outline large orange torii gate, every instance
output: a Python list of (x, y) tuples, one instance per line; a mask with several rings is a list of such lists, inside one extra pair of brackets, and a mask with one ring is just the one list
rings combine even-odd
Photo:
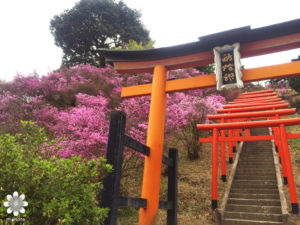
[[(105, 56), (107, 61), (113, 62), (116, 70), (121, 73), (128, 73), (153, 72), (153, 79), (152, 84), (141, 85), (122, 88), (121, 97), (125, 98), (148, 95), (151, 95), (151, 99), (147, 142), (147, 146), (151, 147), (151, 155), (145, 157), (145, 162), (142, 191), (142, 198), (147, 199), (147, 209), (140, 209), (139, 224), (146, 225), (150, 225), (153, 221), (156, 215), (159, 204), (159, 193), (164, 132), (166, 101), (166, 93), (201, 88), (216, 87), (216, 78), (215, 74), (206, 75), (183, 79), (167, 81), (167, 71), (170, 70), (205, 65), (212, 63), (214, 58), (213, 49), (214, 47), (226, 44), (240, 43), (240, 53), (242, 58), (250, 57), (292, 49), (300, 47), (300, 19), (292, 21), (254, 29), (249, 26), (223, 32), (211, 35), (200, 37), (200, 41), (171, 47), (155, 49), (135, 51), (123, 51), (102, 49), (99, 53)], [(242, 70), (244, 83), (268, 79), (296, 76), (300, 75), (300, 60), (295, 62), (263, 67)]]

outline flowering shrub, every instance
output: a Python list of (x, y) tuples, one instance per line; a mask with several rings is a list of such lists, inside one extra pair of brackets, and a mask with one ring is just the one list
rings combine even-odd
[(221, 95), (224, 96), (224, 97), (228, 103), (230, 101), (234, 101), (234, 99), (235, 99), (242, 93), (242, 89), (236, 88), (232, 89), (225, 89), (221, 91)]
[(20, 96), (15, 94), (13, 94), (9, 91), (3, 91), (1, 92), (0, 93), (0, 126), (1, 124), (0, 134), (10, 133), (12, 134), (16, 133), (19, 129), (20, 120), (29, 120), (33, 119), (32, 110), (36, 107), (38, 107), (37, 100), (37, 98), (32, 98), (25, 95)]
[[(128, 114), (127, 131), (129, 135), (142, 142), (146, 142), (150, 104), (150, 96), (139, 97), (121, 100), (120, 95), (121, 87), (147, 83), (151, 83), (153, 74), (119, 75), (112, 67), (98, 68), (88, 65), (80, 65), (69, 69), (63, 68), (40, 78), (36, 75), (29, 77), (18, 76), (14, 81), (8, 84), (0, 84), (0, 112), (1, 132), (16, 132), (19, 128), (14, 124), (19, 124), (19, 120), (33, 120), (38, 124), (47, 128), (48, 136), (58, 140), (62, 148), (56, 153), (66, 158), (72, 155), (78, 155), (89, 158), (93, 158), (104, 155), (107, 143), (109, 118), (111, 110), (123, 110)], [(206, 114), (212, 113), (224, 103), (224, 98), (218, 95), (214, 88), (172, 93), (167, 95), (166, 124), (166, 140), (170, 141), (175, 133), (185, 137), (186, 127), (206, 122)], [(202, 75), (197, 69), (183, 69), (169, 72), (168, 79), (179, 79)], [(193, 141), (188, 141), (187, 146)], [(191, 132), (196, 135), (196, 131)]]
[(274, 89), (278, 94), (278, 96), (285, 100), (289, 101), (292, 95), (292, 90), (289, 84), (288, 80), (272, 80), (266, 83), (266, 88), (269, 89)]
[[(103, 155), (108, 135), (108, 124), (106, 114), (109, 112), (107, 99), (103, 95), (101, 91), (99, 96), (92, 96), (80, 93), (76, 95), (76, 103), (77, 107), (73, 107), (66, 110), (62, 110), (58, 112), (56, 108), (49, 106), (42, 109), (35, 113), (38, 119), (46, 124), (48, 128), (56, 137), (60, 137), (64, 136), (63, 140), (58, 143), (63, 147), (58, 153), (61, 156), (67, 158), (73, 155), (80, 155), (87, 158), (92, 158), (98, 156)], [(48, 116), (52, 116), (51, 123), (47, 123)]]

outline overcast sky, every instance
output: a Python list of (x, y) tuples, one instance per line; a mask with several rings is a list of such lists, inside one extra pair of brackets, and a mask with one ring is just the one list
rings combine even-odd
[[(300, 18), (299, 10), (300, 6), (300, 0), (287, 0), (283, 1), (279, 0), (229, 0), (225, 1), (221, 0), (131, 0), (123, 0), (130, 7), (140, 10), (142, 14), (142, 20), (146, 27), (150, 32), (151, 38), (155, 40), (155, 47), (161, 47), (175, 45), (195, 41), (201, 36), (226, 30), (249, 25), (253, 28), (274, 24)], [(54, 15), (59, 14), (65, 10), (73, 7), (78, 0), (2, 0), (0, 4), (0, 67), (0, 80), (12, 80), (17, 73), (27, 75), (35, 71), (40, 75), (44, 75), (53, 70), (59, 68), (61, 62), (62, 52), (59, 48), (55, 46), (54, 41), (49, 29), (49, 22)], [(289, 62), (292, 58), (296, 58), (300, 53), (300, 49), (296, 49), (290, 51), (264, 56), (251, 58), (242, 60), (246, 68)]]

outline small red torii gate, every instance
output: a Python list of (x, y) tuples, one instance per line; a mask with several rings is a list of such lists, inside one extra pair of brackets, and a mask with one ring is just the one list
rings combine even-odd
[[(268, 118), (270, 119), (274, 117), (275, 117), (275, 115), (281, 116), (285, 116), (296, 113), (296, 109), (284, 109), (286, 110), (282, 110), (262, 111), (256, 112), (240, 113), (230, 114), (208, 115), (208, 119), (213, 120), (218, 120), (222, 122), (230, 120), (237, 119), (240, 121), (245, 119), (245, 117), (253, 119), (264, 119)], [(225, 149), (225, 145), (226, 141), (222, 141), (225, 137), (225, 130), (221, 130), (221, 135), (219, 140), (221, 141), (221, 170), (222, 180), (226, 182), (226, 162)], [(245, 141), (245, 137), (239, 136), (235, 137), (234, 135), (233, 137), (231, 137), (232, 141)], [(208, 137), (210, 138), (202, 138), (201, 137), (200, 142), (212, 142), (212, 137)], [(266, 137), (268, 141), (270, 136), (262, 136), (258, 137), (252, 138), (253, 140), (256, 138), (259, 140), (264, 140)], [(251, 137), (247, 131), (247, 140), (251, 139)]]
[(257, 98), (254, 100), (235, 100), (234, 102), (230, 102), (227, 104), (231, 105), (243, 103), (253, 103), (251, 102), (255, 103), (270, 102), (282, 101), (282, 99), (275, 97), (266, 97), (262, 98)]
[[(212, 207), (213, 209), (217, 208), (218, 194), (218, 142), (221, 142), (221, 169), (222, 179), (226, 174), (225, 143), (229, 142), (229, 158), (230, 156), (230, 143), (237, 141), (247, 141), (270, 140), (274, 140), (278, 148), (278, 152), (281, 159), (283, 179), (288, 184), (292, 210), (295, 215), (299, 210), (296, 190), (292, 168), (288, 144), (287, 139), (292, 138), (300, 138), (300, 134), (295, 134), (287, 133), (285, 127), (288, 126), (300, 124), (300, 118), (286, 119), (280, 119), (281, 116), (286, 116), (295, 113), (295, 109), (276, 110), (276, 109), (288, 107), (288, 104), (274, 104), (276, 105), (257, 106), (218, 110), (218, 112), (226, 112), (230, 114), (213, 115), (209, 115), (208, 118), (214, 120), (220, 120), (221, 124), (203, 124), (205, 125), (198, 124), (197, 127), (200, 130), (213, 130), (213, 136), (208, 138), (200, 138), (199, 142), (213, 142), (212, 161)], [(250, 136), (250, 128), (258, 128), (261, 127), (271, 127), (273, 130), (273, 135)], [(242, 137), (230, 135), (233, 129), (246, 129), (245, 136)], [(262, 93), (252, 93), (252, 94), (248, 93), (240, 97), (239, 99), (247, 99), (243, 96), (248, 96), (255, 99), (255, 95), (260, 96)], [(225, 123), (225, 120), (230, 121), (232, 119), (247, 120), (246, 122)], [(264, 118), (268, 118), (272, 120), (258, 121), (251, 121), (251, 119), (261, 119)], [(225, 130), (228, 130), (228, 137), (225, 136)], [(219, 136), (219, 130), (221, 130), (221, 136)], [(269, 111), (258, 111), (260, 110), (271, 110)]]

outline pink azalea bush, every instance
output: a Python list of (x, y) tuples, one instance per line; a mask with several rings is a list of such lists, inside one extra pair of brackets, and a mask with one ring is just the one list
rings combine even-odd
[[(39, 78), (36, 74), (28, 77), (18, 75), (15, 80), (10, 83), (0, 83), (0, 122), (2, 126), (1, 132), (14, 133), (20, 120), (32, 120), (46, 128), (50, 137), (58, 140), (61, 147), (57, 154), (67, 158), (73, 155), (80, 155), (87, 158), (93, 158), (105, 155), (108, 133), (109, 115), (112, 110), (124, 110), (127, 115), (127, 121), (126, 132), (135, 139), (144, 143), (146, 142), (150, 104), (150, 96), (146, 96), (121, 100), (120, 95), (121, 87), (147, 83), (151, 83), (153, 74), (119, 75), (112, 67), (98, 68), (88, 65), (80, 65), (69, 69), (64, 68)], [(215, 113), (216, 109), (221, 108), (225, 102), (224, 98), (217, 94), (214, 88), (172, 93), (167, 95), (166, 124), (165, 138), (169, 143), (175, 137), (184, 137), (188, 131), (196, 134), (195, 123), (207, 123), (206, 114)], [(180, 79), (204, 74), (193, 69), (171, 71), (167, 79)], [(3, 127), (12, 127), (16, 128), (3, 130)], [(194, 131), (188, 130), (187, 127), (191, 127)]]
[(289, 101), (291, 99), (292, 95), (292, 90), (289, 84), (288, 80), (272, 80), (272, 82), (270, 81), (266, 83), (266, 88), (269, 89), (274, 89), (278, 94), (278, 96), (285, 100)]

